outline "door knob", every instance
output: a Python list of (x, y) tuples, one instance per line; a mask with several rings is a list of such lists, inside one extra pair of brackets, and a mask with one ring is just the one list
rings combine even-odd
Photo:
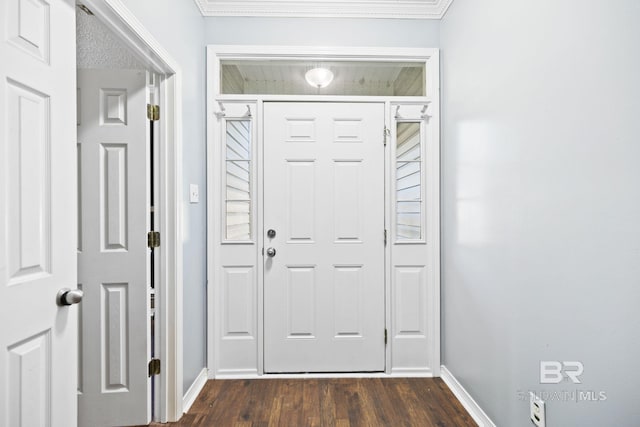
[(267, 232), (267, 236), (270, 238), (274, 238), (276, 235), (276, 231), (273, 229), (269, 229)]
[(83, 297), (83, 291), (78, 289), (72, 290), (68, 288), (64, 288), (59, 291), (56, 298), (56, 301), (59, 306), (67, 306), (79, 303)]
[(276, 255), (276, 251), (275, 248), (269, 247), (266, 252), (267, 256), (272, 257), (274, 257)]

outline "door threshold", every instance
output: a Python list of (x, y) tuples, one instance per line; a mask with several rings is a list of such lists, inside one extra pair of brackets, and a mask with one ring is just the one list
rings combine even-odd
[(397, 373), (375, 372), (347, 372), (345, 373), (267, 373), (260, 375), (248, 375), (226, 374), (216, 375), (214, 379), (218, 380), (235, 379), (328, 379), (351, 378), (430, 378), (435, 376), (430, 372), (407, 372)]

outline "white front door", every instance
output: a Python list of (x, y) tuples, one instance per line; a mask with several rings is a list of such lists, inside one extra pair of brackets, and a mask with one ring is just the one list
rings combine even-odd
[(0, 5), (0, 192), (0, 426), (28, 426), (73, 427), (77, 421), (77, 306), (57, 306), (56, 296), (61, 288), (75, 289), (77, 284), (76, 259), (75, 36), (75, 2), (60, 0), (1, 0)]
[(147, 365), (150, 359), (149, 274), (149, 250), (147, 246), (149, 187), (148, 123), (146, 115), (146, 76), (144, 71), (128, 70), (78, 70), (79, 111), (78, 124), (78, 159), (80, 167), (80, 223), (78, 255), (78, 280), (85, 294), (81, 316), (81, 369), (79, 387), (79, 422), (81, 426), (104, 426), (146, 424), (151, 420), (150, 383)]
[[(357, 103), (264, 103), (264, 191), (265, 263), (264, 284), (265, 318), (264, 329), (265, 349), (264, 360), (265, 372), (334, 372), (383, 371), (385, 367), (384, 256), (384, 105)], [(268, 230), (275, 231), (275, 237), (268, 237)]]

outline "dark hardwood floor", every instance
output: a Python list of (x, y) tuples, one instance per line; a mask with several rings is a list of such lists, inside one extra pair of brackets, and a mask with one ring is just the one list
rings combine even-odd
[(321, 426), (347, 427), (352, 426), (401, 426), (422, 427), (477, 426), (440, 378), (368, 378), (364, 379), (269, 379), (247, 380), (217, 380), (209, 381), (190, 410), (178, 423), (164, 424), (153, 424), (154, 426), (243, 427), (284, 426), (288, 427)]

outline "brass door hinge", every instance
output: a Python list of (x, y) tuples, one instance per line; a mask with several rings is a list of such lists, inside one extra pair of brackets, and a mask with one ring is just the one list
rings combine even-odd
[(385, 345), (387, 345), (388, 335), (387, 329), (385, 327), (384, 334), (384, 341)]
[(147, 104), (147, 116), (148, 120), (152, 121), (156, 121), (159, 120), (159, 105), (157, 105)]
[(155, 231), (149, 231), (147, 237), (147, 243), (149, 248), (155, 248), (160, 246), (160, 233)]
[(150, 377), (155, 375), (159, 375), (161, 372), (161, 363), (160, 359), (151, 359), (153, 360), (149, 361), (148, 368), (148, 376)]

